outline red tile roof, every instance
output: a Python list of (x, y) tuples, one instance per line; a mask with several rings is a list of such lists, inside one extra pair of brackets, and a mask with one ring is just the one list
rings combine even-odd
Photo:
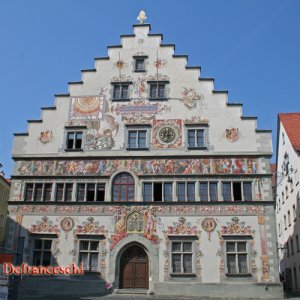
[(280, 113), (278, 116), (285, 129), (286, 132), (292, 145), (296, 151), (300, 151), (300, 113)]

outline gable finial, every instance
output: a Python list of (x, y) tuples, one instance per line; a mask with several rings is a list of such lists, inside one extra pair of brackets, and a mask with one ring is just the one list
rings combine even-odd
[(138, 21), (139, 19), (140, 23), (140, 24), (144, 24), (147, 19), (147, 18), (146, 14), (144, 10), (141, 10), (137, 18)]

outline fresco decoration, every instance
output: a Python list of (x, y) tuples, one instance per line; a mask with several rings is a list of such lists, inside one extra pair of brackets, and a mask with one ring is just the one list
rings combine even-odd
[(215, 219), (211, 217), (207, 218), (206, 218), (202, 220), (201, 225), (201, 226), (206, 233), (207, 231), (208, 236), (208, 240), (211, 241), (211, 233), (216, 229), (217, 223), (216, 219)]
[(154, 243), (158, 243), (159, 239), (156, 233), (157, 231), (157, 219), (155, 214), (155, 210), (151, 206), (146, 209), (139, 207), (121, 207), (121, 206), (114, 209), (115, 214), (113, 217), (114, 231), (110, 239), (110, 250), (114, 249), (115, 246), (123, 239), (128, 236), (128, 234), (134, 233), (142, 235), (149, 240)]
[(213, 173), (216, 174), (256, 174), (257, 172), (257, 160), (255, 159), (247, 159), (247, 162), (245, 159), (237, 158), (227, 158), (223, 159), (214, 159), (212, 164), (213, 168)]
[(254, 235), (255, 231), (250, 227), (252, 226), (245, 226), (245, 222), (240, 222), (239, 218), (238, 217), (234, 217), (230, 220), (232, 220), (232, 222), (227, 222), (227, 226), (221, 226), (221, 228), (219, 232), (219, 235), (248, 235), (252, 237), (254, 237)]
[[(151, 206), (156, 216), (183, 216), (187, 215), (194, 216), (220, 216), (227, 215), (231, 216), (246, 215), (250, 215), (252, 216), (265, 213), (265, 207), (261, 205), (212, 205), (177, 205)], [(111, 216), (115, 215), (117, 210), (113, 204), (112, 206), (106, 205), (104, 206), (100, 205), (96, 206), (96, 205), (62, 205), (15, 205), (11, 204), (8, 208), (10, 215), (24, 215), (28, 214), (33, 215), (41, 215), (41, 213), (48, 213), (52, 215), (67, 216), (71, 216), (75, 214), (81, 215), (102, 216)], [(139, 208), (145, 210), (149, 209), (149, 205), (145, 205)]]
[(51, 222), (47, 216), (43, 216), (41, 220), (42, 221), (37, 221), (36, 224), (31, 225), (30, 229), (29, 227), (29, 232), (32, 233), (42, 233), (55, 234), (59, 235), (60, 231), (58, 227), (58, 225), (54, 225), (52, 221)]
[(160, 113), (164, 113), (170, 111), (170, 106), (162, 103), (159, 103), (142, 100), (136, 100), (129, 103), (124, 104), (116, 103), (112, 104), (110, 111), (112, 114), (116, 114), (119, 122), (123, 122), (127, 124), (151, 124), (153, 119), (155, 119), (156, 115)]
[(167, 64), (168, 63), (166, 59), (157, 58), (154, 62), (153, 65), (156, 67), (154, 68), (160, 69), (164, 68)]
[(236, 217), (232, 217), (231, 222), (227, 222), (227, 226), (221, 226), (221, 228), (218, 232), (219, 238), (219, 243), (220, 247), (217, 251), (217, 256), (221, 257), (220, 258), (220, 262), (219, 267), (221, 273), (224, 274), (225, 270), (225, 264), (224, 255), (226, 250), (225, 249), (226, 244), (224, 240), (224, 236), (239, 236), (241, 235), (250, 236), (253, 238), (249, 241), (252, 261), (251, 263), (252, 273), (255, 273), (257, 269), (256, 262), (257, 251), (255, 249), (255, 244), (254, 239), (255, 231), (249, 225), (247, 226), (246, 227), (245, 222), (241, 222), (238, 217), (234, 216)]
[(123, 61), (125, 60), (120, 59), (114, 64), (119, 70), (126, 69), (128, 66), (128, 64)]
[(261, 280), (264, 282), (270, 281), (270, 272), (269, 257), (267, 256), (261, 256), (262, 268), (262, 276)]
[(71, 98), (71, 110), (70, 108), (69, 122), (65, 125), (70, 126), (87, 126), (86, 137), (84, 146), (85, 150), (106, 150), (111, 149), (114, 145), (114, 137), (118, 134), (121, 121), (119, 118), (110, 113), (110, 105), (107, 99), (108, 88), (100, 88), (100, 92), (97, 96), (81, 97), (75, 97)]
[(239, 140), (241, 136), (240, 132), (238, 128), (226, 128), (225, 131), (225, 136), (227, 140), (227, 141), (231, 142), (235, 142)]
[(60, 221), (60, 226), (63, 231), (64, 231), (65, 235), (65, 239), (69, 238), (68, 237), (69, 232), (74, 228), (75, 224), (75, 222), (73, 218), (71, 217), (64, 217), (62, 218), (58, 218), (57, 221)]
[(39, 138), (39, 140), (42, 144), (46, 144), (51, 142), (53, 138), (53, 134), (51, 130), (44, 130), (46, 131), (41, 131), (38, 140)]
[(191, 117), (187, 119), (186, 118), (184, 123), (187, 124), (207, 124), (209, 123), (209, 119), (203, 118), (199, 116), (193, 116)]
[(189, 110), (194, 109), (197, 107), (197, 103), (199, 103), (200, 108), (204, 105), (203, 100), (204, 100), (204, 96), (196, 92), (197, 91), (193, 88), (188, 88), (184, 87), (182, 92), (181, 93), (181, 100), (182, 102)]
[(137, 175), (153, 175), (157, 174), (162, 175), (170, 175), (213, 174), (257, 174), (257, 159), (236, 158), (216, 159), (196, 159), (192, 158), (190, 159), (135, 159), (111, 160), (107, 159), (103, 160), (67, 160), (19, 161), (17, 163), (17, 169), (14, 175), (33, 176), (50, 176), (67, 175), (71, 176), (80, 175), (100, 175), (109, 176), (120, 170), (133, 172)]
[(153, 123), (152, 144), (153, 148), (177, 148), (181, 146), (182, 146), (182, 120), (176, 119), (171, 119), (167, 120), (154, 120)]
[(107, 241), (106, 239), (102, 239), (100, 243), (101, 243), (101, 250), (102, 248), (101, 257), (101, 276), (103, 280), (105, 280), (106, 274), (107, 263), (106, 262), (107, 252), (106, 247)]
[(173, 222), (173, 224), (168, 226), (166, 230), (164, 230), (164, 234), (167, 236), (169, 236), (176, 235), (174, 236), (183, 235), (194, 235), (200, 237), (200, 232), (197, 226), (192, 226), (190, 222), (186, 222), (186, 218), (184, 217), (179, 217), (177, 222)]
[(132, 76), (122, 74), (118, 76), (114, 76), (111, 80), (111, 82), (131, 82), (133, 81), (131, 77)]
[(98, 221), (94, 221), (94, 219), (93, 217), (89, 217), (88, 216), (87, 221), (83, 222), (82, 225), (77, 225), (75, 232), (76, 235), (85, 234), (91, 234), (104, 235), (104, 237), (107, 233), (107, 229), (106, 231), (105, 225), (99, 225), (99, 223)]

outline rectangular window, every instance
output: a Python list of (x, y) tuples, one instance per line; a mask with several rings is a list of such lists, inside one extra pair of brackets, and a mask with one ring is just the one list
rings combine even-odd
[(72, 199), (73, 183), (66, 183), (65, 185), (65, 189), (64, 200), (67, 201), (71, 201)]
[(52, 183), (45, 183), (44, 185), (44, 189), (43, 200), (46, 201), (50, 201), (51, 199), (52, 187)]
[(192, 128), (194, 129), (188, 129), (188, 147), (191, 148), (201, 148), (205, 147), (204, 134), (204, 130), (203, 128), (199, 129), (200, 128), (196, 129)]
[(91, 240), (92, 241), (84, 240), (80, 240), (79, 247), (79, 264), (83, 263), (82, 264), (84, 270), (90, 272), (98, 272), (100, 271), (98, 265), (99, 267), (99, 241)]
[(33, 244), (33, 256), (32, 265), (35, 266), (50, 266), (51, 264), (51, 256), (52, 240), (50, 239), (34, 239)]
[(252, 183), (250, 182), (243, 182), (243, 191), (244, 201), (251, 201), (252, 199)]
[(25, 188), (25, 201), (32, 201), (32, 200), (34, 185), (33, 183), (26, 183)]
[(218, 201), (218, 183), (216, 182), (210, 182), (209, 185), (209, 189), (210, 201)]
[(195, 201), (195, 183), (193, 182), (189, 183), (187, 183), (187, 201)]
[(82, 139), (83, 135), (82, 131), (77, 131), (79, 132), (67, 132), (66, 141), (66, 150), (78, 150), (82, 149)]
[(105, 183), (79, 183), (77, 184), (76, 201), (81, 202), (85, 201), (89, 202), (98, 201), (104, 201), (105, 199)]
[(227, 273), (230, 274), (245, 274), (249, 273), (248, 266), (248, 256), (247, 245), (247, 241), (226, 241), (226, 253), (227, 269)]
[(113, 100), (129, 100), (129, 83), (117, 83), (113, 85)]
[(155, 201), (172, 201), (173, 199), (172, 187), (172, 183), (171, 183), (152, 182), (154, 183), (143, 183), (143, 200), (148, 202)]
[(147, 140), (147, 130), (128, 130), (128, 149), (148, 149)]
[(234, 182), (232, 183), (233, 187), (233, 200), (236, 201), (242, 201), (242, 191), (241, 182)]
[(43, 184), (41, 183), (36, 183), (35, 186), (34, 197), (34, 201), (42, 201), (43, 189)]
[(101, 202), (105, 201), (105, 184), (103, 183), (98, 183), (97, 186), (97, 188), (96, 201), (100, 201)]
[(208, 182), (200, 182), (200, 200), (203, 201), (208, 201)]
[(193, 272), (193, 243), (188, 241), (173, 241), (171, 246), (172, 254), (172, 273), (177, 274), (192, 274)]
[(144, 72), (145, 70), (145, 57), (137, 57), (139, 58), (135, 58), (135, 72)]
[(55, 199), (57, 201), (63, 201), (64, 185), (63, 183), (58, 183), (56, 184)]
[(166, 83), (158, 82), (154, 83), (151, 83), (150, 86), (150, 100), (161, 99), (166, 99)]
[(195, 201), (195, 182), (178, 182), (177, 185), (177, 195), (178, 201)]
[(223, 200), (226, 201), (230, 201), (232, 200), (231, 191), (231, 183), (229, 182), (223, 182), (222, 185), (222, 192)]
[(77, 185), (76, 200), (80, 202), (80, 201), (84, 201), (85, 199), (85, 183), (78, 183)]

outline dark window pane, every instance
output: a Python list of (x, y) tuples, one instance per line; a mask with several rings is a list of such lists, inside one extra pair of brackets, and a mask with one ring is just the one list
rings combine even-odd
[(150, 98), (156, 98), (158, 97), (157, 90), (157, 84), (151, 84), (150, 87)]
[(173, 187), (172, 183), (164, 183), (164, 201), (172, 201), (173, 199), (173, 195), (172, 193)]
[(129, 97), (128, 96), (129, 86), (127, 85), (123, 85), (122, 87), (122, 91), (121, 98), (124, 99), (128, 99)]
[(113, 200), (116, 201), (130, 201), (134, 199), (134, 189), (135, 187), (134, 180), (131, 175), (130, 175), (126, 173), (122, 173), (117, 176), (114, 180), (113, 185)]
[(128, 138), (128, 144), (129, 148), (136, 148), (137, 146), (136, 139), (137, 141), (137, 131), (129, 131)]
[(45, 183), (44, 186), (44, 201), (49, 201), (51, 200), (52, 184), (53, 183)]
[(66, 145), (67, 149), (73, 149), (74, 142), (75, 138), (75, 133), (69, 133), (67, 134), (67, 138)]
[(181, 252), (181, 244), (183, 243), (179, 242), (173, 242), (172, 245), (172, 252)]
[(185, 183), (177, 183), (177, 191), (178, 201), (184, 201), (186, 200), (185, 193)]
[(246, 242), (238, 242), (237, 245), (237, 251), (240, 252), (246, 252)]
[(236, 252), (235, 244), (236, 246), (235, 242), (227, 242), (226, 245), (226, 251), (229, 252)]
[(196, 146), (195, 141), (195, 130), (188, 130), (188, 143), (189, 147), (194, 147)]
[(55, 200), (58, 201), (63, 201), (63, 196), (64, 184), (62, 183), (57, 183), (56, 186), (56, 191)]
[(228, 273), (237, 273), (236, 262), (236, 255), (234, 254), (228, 254), (227, 257), (227, 263)]
[(197, 147), (203, 147), (204, 145), (204, 130), (202, 129), (198, 129), (196, 130), (197, 134)]
[(105, 184), (100, 183), (98, 184), (97, 185), (97, 190), (96, 201), (104, 201), (105, 199)]
[(30, 183), (31, 184), (27, 183), (25, 189), (25, 201), (31, 201), (32, 199), (33, 191), (33, 187), (34, 185)]
[(248, 272), (247, 263), (247, 255), (245, 254), (239, 254), (238, 257), (238, 265), (239, 273), (246, 273)]
[(152, 183), (144, 183), (143, 186), (143, 200), (146, 201), (152, 201)]
[(78, 133), (76, 134), (75, 149), (81, 149), (82, 143), (82, 133)]
[(44, 249), (48, 250), (51, 249), (52, 241), (53, 240), (44, 240)]
[(241, 186), (241, 182), (233, 182), (233, 195), (234, 201), (241, 201), (242, 199), (242, 193)]
[(200, 182), (200, 200), (203, 201), (208, 201), (208, 183), (206, 182)]
[(80, 241), (80, 250), (88, 250), (89, 248), (89, 242), (87, 241)]
[(66, 183), (65, 186), (65, 201), (70, 201), (72, 200), (72, 196), (73, 184), (71, 183)]
[(222, 185), (222, 190), (223, 200), (226, 201), (231, 201), (231, 184), (230, 182), (226, 183), (228, 182), (223, 182)]
[(80, 253), (79, 258), (79, 263), (83, 265), (83, 269), (86, 271), (89, 270), (88, 255), (88, 253)]
[(40, 266), (41, 264), (41, 253), (43, 252), (39, 251), (34, 251), (33, 254), (33, 266)]
[(42, 240), (35, 240), (34, 243), (34, 249), (42, 249)]
[(138, 134), (138, 147), (141, 148), (146, 148), (146, 131), (139, 131)]
[(192, 252), (192, 243), (190, 242), (184, 242), (183, 245), (183, 252)]
[(173, 254), (172, 257), (172, 261), (173, 273), (181, 273), (181, 255), (179, 254)]
[(77, 201), (84, 201), (85, 191), (85, 184), (83, 183), (78, 183), (77, 186), (77, 192), (76, 197)]
[(252, 186), (251, 182), (244, 182), (243, 185), (243, 192), (244, 200), (247, 201), (251, 201), (252, 199)]
[(195, 201), (195, 183), (187, 183), (187, 200), (190, 201)]
[(165, 84), (159, 84), (158, 87), (158, 98), (162, 98), (161, 99), (165, 98)]
[(87, 186), (87, 190), (86, 201), (94, 201), (95, 199), (95, 184), (93, 183), (88, 183)]
[(192, 254), (183, 254), (183, 273), (192, 273)]
[(90, 271), (93, 271), (94, 272), (98, 270), (98, 255), (99, 257), (98, 253), (91, 253), (90, 256)]
[(136, 59), (135, 64), (135, 69), (139, 71), (143, 70), (145, 69), (144, 64), (144, 59), (140, 58), (142, 59)]
[(43, 184), (41, 183), (36, 183), (35, 186), (34, 201), (41, 201), (42, 199), (43, 188)]
[(120, 85), (116, 85), (114, 86), (113, 97), (115, 99), (120, 99), (121, 97), (120, 98), (121, 94), (121, 87)]
[(93, 242), (90, 242), (90, 250), (94, 251), (98, 251), (99, 246), (99, 242), (95, 241), (91, 241)]
[(218, 201), (218, 187), (217, 189), (218, 185), (217, 182), (210, 182), (209, 184), (210, 200), (211, 201)]

